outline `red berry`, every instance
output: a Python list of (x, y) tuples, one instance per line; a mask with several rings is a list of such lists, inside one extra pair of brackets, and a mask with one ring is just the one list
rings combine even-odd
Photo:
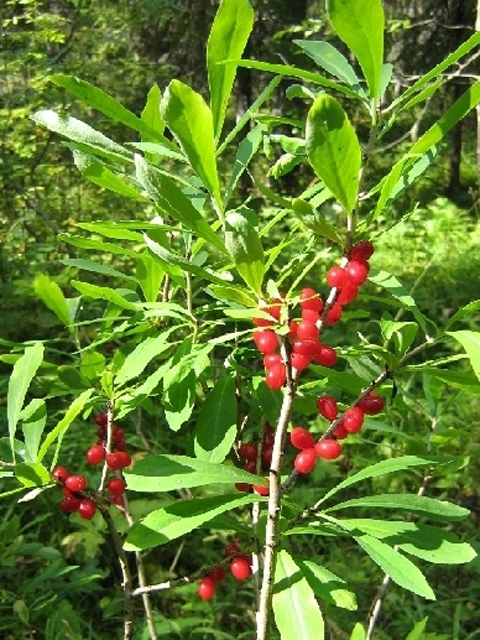
[(306, 321), (316, 323), (320, 318), (320, 314), (318, 311), (310, 309), (306, 308), (308, 309), (303, 309), (302, 314), (302, 321)]
[(267, 372), (266, 377), (266, 383), (269, 388), (273, 390), (280, 389), (286, 381), (286, 370), (285, 365), (281, 364), (276, 364), (270, 368)]
[(267, 469), (269, 469), (271, 463), (273, 451), (273, 447), (267, 447), (262, 450), (262, 457), (261, 455), (262, 463), (262, 468)]
[(110, 501), (117, 505), (117, 506), (124, 507), (125, 503), (124, 500), (123, 495), (111, 494), (109, 494), (108, 499), (109, 497)]
[(289, 328), (290, 330), (288, 334), (288, 339), (293, 340), (296, 338), (298, 329), (298, 324), (295, 320), (291, 320), (293, 321), (290, 321)]
[(311, 288), (304, 288), (301, 292), (299, 297), (300, 301), (300, 305), (304, 311), (307, 309), (320, 313), (323, 308), (323, 302), (316, 291)]
[(333, 433), (333, 436), (338, 439), (344, 439), (348, 436), (348, 432), (343, 423), (343, 422), (337, 426)]
[(359, 290), (357, 286), (351, 282), (347, 282), (341, 289), (336, 301), (337, 305), (343, 306), (353, 301), (358, 296)]
[(108, 416), (107, 412), (102, 412), (95, 417), (94, 420), (97, 425), (101, 427), (106, 427), (108, 422)]
[(99, 439), (104, 440), (106, 439), (107, 433), (107, 428), (106, 426), (102, 426), (97, 429), (96, 433)]
[(242, 443), (239, 448), (239, 453), (241, 457), (248, 461), (256, 461), (257, 455), (257, 445), (251, 442)]
[(279, 340), (277, 335), (274, 331), (267, 329), (263, 329), (254, 331), (253, 338), (259, 351), (265, 354), (269, 354), (274, 352), (278, 348), (279, 344)]
[(114, 425), (113, 434), (113, 439), (115, 443), (118, 443), (124, 441), (125, 434), (124, 430), (115, 426)]
[(290, 434), (290, 439), (291, 443), (295, 448), (300, 449), (309, 449), (314, 447), (314, 440), (312, 435), (305, 428), (301, 427), (295, 427)]
[(267, 482), (267, 486), (259, 484), (257, 484), (253, 485), (253, 488), (254, 492), (255, 492), (261, 496), (268, 496), (269, 494), (269, 482), (268, 478), (264, 478)]
[(198, 588), (198, 594), (201, 600), (209, 600), (213, 598), (215, 594), (215, 580), (210, 576), (205, 576), (200, 582)]
[(353, 246), (349, 253), (349, 259), (358, 261), (364, 263), (372, 256), (374, 252), (374, 248), (372, 243), (368, 241), (362, 241)]
[(105, 457), (105, 450), (102, 444), (93, 445), (87, 452), (86, 455), (87, 462), (92, 465), (100, 463)]
[(347, 279), (347, 275), (345, 269), (338, 266), (333, 266), (327, 273), (326, 279), (328, 284), (332, 287), (342, 287), (345, 283)]
[(322, 344), (318, 350), (314, 360), (321, 365), (327, 367), (333, 366), (337, 360), (337, 356), (335, 350), (331, 347), (327, 345)]
[(252, 488), (250, 484), (246, 483), (235, 483), (235, 487), (238, 491), (245, 492), (250, 492)]
[(81, 518), (90, 520), (95, 515), (96, 511), (96, 505), (92, 500), (88, 499), (81, 500), (77, 510)]
[(282, 363), (282, 359), (280, 354), (272, 353), (273, 354), (268, 354), (264, 356), (263, 363), (265, 367), (265, 368), (269, 369), (273, 366), (277, 364), (281, 364)]
[(256, 461), (254, 460), (249, 460), (243, 465), (243, 469), (249, 473), (255, 474), (256, 472)]
[(342, 315), (342, 309), (341, 305), (337, 302), (330, 308), (326, 315), (325, 321), (327, 325), (332, 325), (337, 323), (340, 319)]
[(232, 574), (236, 579), (241, 580), (245, 579), (251, 575), (251, 568), (249, 560), (243, 556), (238, 556), (233, 559), (230, 564), (230, 569)]
[(295, 457), (294, 464), (295, 469), (300, 473), (304, 474), (309, 473), (313, 470), (316, 464), (316, 456), (314, 448), (305, 448)]
[(299, 371), (305, 370), (310, 364), (311, 362), (311, 357), (309, 356), (302, 355), (298, 353), (292, 353), (291, 358), (291, 366)]
[(60, 509), (65, 513), (71, 513), (77, 510), (80, 504), (80, 500), (72, 495), (68, 495), (60, 503)]
[(335, 440), (331, 439), (323, 439), (316, 443), (314, 450), (317, 456), (328, 460), (332, 460), (337, 458), (341, 455), (342, 448), (341, 444)]
[(225, 557), (227, 557), (236, 556), (240, 551), (240, 547), (235, 542), (227, 545), (226, 545), (224, 553)]
[(338, 409), (336, 401), (333, 397), (328, 395), (325, 395), (318, 398), (316, 404), (317, 409), (320, 414), (325, 418), (330, 421), (336, 420), (338, 413)]
[(314, 357), (317, 353), (319, 346), (318, 342), (311, 340), (298, 340), (293, 343), (292, 349), (294, 353), (301, 354), (299, 355), (305, 356)]
[(209, 574), (209, 577), (214, 578), (212, 579), (216, 582), (220, 582), (224, 580), (226, 576), (226, 574), (225, 569), (221, 566), (217, 566), (219, 567), (215, 567)]
[(368, 271), (367, 266), (363, 263), (356, 260), (351, 260), (346, 267), (347, 276), (349, 281), (355, 285), (362, 285), (367, 279), (368, 275)]
[(54, 468), (54, 469), (51, 473), (52, 477), (58, 481), (59, 482), (63, 484), (65, 481), (70, 475), (68, 469), (62, 466), (58, 466)]
[(369, 395), (357, 403), (357, 407), (361, 409), (365, 413), (371, 415), (375, 415), (382, 412), (384, 408), (385, 403), (383, 399), (372, 391)]
[(364, 412), (358, 405), (347, 410), (344, 415), (342, 423), (348, 433), (358, 432), (361, 428), (363, 424), (364, 418)]
[(87, 486), (87, 481), (85, 477), (81, 475), (71, 475), (65, 480), (65, 484), (66, 488), (73, 492), (79, 492), (84, 490)]
[(127, 486), (127, 484), (125, 480), (121, 478), (113, 478), (108, 482), (107, 487), (111, 494), (118, 495), (123, 494)]
[(263, 441), (262, 445), (264, 449), (265, 448), (272, 447), (274, 442), (275, 433), (273, 427), (268, 423), (266, 423), (263, 437)]
[(301, 341), (305, 340), (310, 341), (317, 341), (319, 334), (319, 330), (315, 323), (302, 320), (298, 325), (297, 330), (297, 339)]

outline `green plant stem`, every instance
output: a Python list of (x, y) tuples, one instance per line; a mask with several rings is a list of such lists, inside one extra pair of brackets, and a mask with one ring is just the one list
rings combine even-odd
[[(271, 614), (275, 567), (277, 555), (279, 532), (279, 522), (281, 511), (281, 471), (288, 425), (291, 416), (296, 389), (296, 375), (287, 364), (287, 382), (275, 435), (269, 479), (269, 495), (265, 536), (265, 549), (262, 582), (259, 607), (257, 613), (257, 640), (268, 640)], [(289, 362), (289, 355), (285, 341), (282, 341), (281, 350), (283, 362)]]

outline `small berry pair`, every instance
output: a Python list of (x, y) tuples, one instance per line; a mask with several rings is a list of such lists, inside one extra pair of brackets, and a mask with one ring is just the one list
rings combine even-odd
[[(251, 562), (248, 556), (242, 555), (239, 545), (235, 542), (225, 546), (225, 557), (230, 559), (230, 570), (233, 577), (239, 580), (244, 580), (250, 576), (252, 572), (251, 567)], [(218, 566), (201, 579), (198, 586), (198, 594), (201, 600), (210, 600), (215, 596), (216, 584), (222, 581), (226, 578), (226, 574), (225, 570), (222, 566)]]

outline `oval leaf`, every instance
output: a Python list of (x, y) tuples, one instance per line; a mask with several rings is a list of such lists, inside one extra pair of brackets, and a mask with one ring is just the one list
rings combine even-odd
[(355, 132), (345, 112), (339, 102), (334, 98), (325, 94), (318, 97), (313, 104), (307, 116), (306, 133), (306, 146), (308, 159), (315, 172), (335, 197), (347, 211), (352, 211), (355, 206), (358, 190), (361, 161), (361, 149)]
[(258, 235), (255, 229), (246, 218), (237, 212), (228, 213), (226, 220), (225, 245), (229, 253), (232, 258), (239, 273), (247, 285), (260, 297), (261, 287), (265, 271), (265, 266), (263, 248)]
[(69, 311), (66, 299), (57, 283), (56, 283), (46, 275), (40, 273), (36, 275), (34, 282), (34, 289), (36, 294), (67, 328), (71, 329), (72, 320)]
[(477, 332), (465, 330), (453, 332), (446, 332), (461, 344), (465, 351), (469, 359), (476, 376), (480, 381), (480, 332)]

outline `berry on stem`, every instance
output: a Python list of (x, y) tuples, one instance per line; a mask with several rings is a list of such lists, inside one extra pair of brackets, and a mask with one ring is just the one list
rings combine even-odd
[(327, 460), (333, 460), (339, 457), (342, 451), (342, 447), (340, 443), (333, 439), (323, 439), (316, 443), (314, 450), (317, 456)]
[(339, 266), (331, 267), (327, 273), (326, 279), (328, 284), (332, 287), (342, 287), (345, 283), (347, 279), (347, 274), (345, 269)]
[(309, 449), (314, 447), (314, 440), (312, 435), (304, 428), (299, 426), (294, 428), (290, 434), (290, 439), (291, 443), (295, 448), (303, 450), (304, 449)]
[(310, 365), (311, 361), (311, 357), (306, 355), (302, 355), (298, 353), (292, 353), (291, 358), (291, 363), (292, 367), (293, 367), (299, 371), (306, 369)]
[(104, 460), (105, 456), (105, 450), (103, 444), (96, 444), (89, 448), (86, 454), (86, 458), (88, 463), (94, 465), (99, 463)]
[(297, 339), (301, 341), (316, 341), (319, 336), (319, 330), (315, 323), (307, 321), (302, 320), (298, 325), (297, 330)]
[(382, 412), (384, 408), (385, 403), (383, 399), (374, 392), (372, 391), (369, 395), (358, 402), (356, 406), (362, 410), (365, 413), (369, 415), (375, 415)]
[(333, 366), (337, 361), (337, 355), (334, 349), (330, 346), (321, 344), (319, 348), (315, 357), (316, 362), (321, 365), (327, 367)]
[(349, 253), (349, 259), (358, 261), (365, 264), (374, 253), (374, 248), (372, 243), (368, 241), (362, 241), (353, 246)]
[(221, 566), (216, 566), (208, 575), (216, 582), (220, 582), (224, 580), (226, 576), (226, 574), (225, 569)]
[(269, 329), (261, 329), (254, 332), (253, 338), (257, 347), (259, 351), (265, 354), (271, 354), (278, 348), (279, 344), (279, 339), (276, 333)]
[(332, 396), (328, 395), (325, 395), (318, 398), (316, 404), (317, 409), (320, 414), (325, 418), (330, 421), (336, 420), (338, 413), (338, 409), (336, 400)]
[(224, 553), (225, 557), (230, 557), (235, 556), (240, 552), (240, 548), (237, 543), (234, 542), (227, 545), (226, 545)]
[(339, 306), (344, 306), (355, 300), (358, 295), (359, 291), (358, 286), (353, 283), (349, 281), (341, 288), (339, 295), (336, 300), (336, 304), (341, 305)]
[(65, 481), (65, 487), (73, 492), (80, 492), (84, 490), (87, 486), (87, 481), (85, 477), (81, 475), (70, 475)]
[(306, 448), (301, 451), (295, 458), (294, 463), (294, 467), (299, 473), (303, 474), (310, 473), (314, 468), (317, 462), (315, 450), (314, 448)]
[(299, 296), (300, 301), (300, 305), (304, 311), (307, 309), (321, 313), (323, 306), (323, 302), (316, 291), (311, 288), (304, 288), (301, 292)]
[(242, 443), (239, 448), (239, 455), (248, 461), (256, 461), (257, 455), (257, 445), (252, 442), (248, 442), (246, 443)]
[(81, 518), (86, 519), (92, 519), (96, 512), (96, 505), (92, 500), (88, 499), (81, 500), (77, 510)]
[(107, 484), (107, 487), (111, 494), (115, 495), (119, 495), (123, 494), (127, 486), (127, 484), (125, 480), (121, 478), (111, 478)]
[(266, 378), (266, 383), (269, 388), (273, 390), (278, 389), (282, 387), (286, 380), (286, 369), (284, 365), (280, 363), (273, 366), (267, 371)]
[(60, 503), (60, 508), (63, 512), (68, 514), (73, 512), (77, 510), (80, 504), (80, 500), (71, 494), (63, 498), (63, 500)]
[(215, 594), (215, 580), (210, 576), (205, 576), (200, 582), (198, 588), (198, 594), (201, 600), (209, 600), (213, 598)]
[(358, 286), (363, 284), (367, 279), (368, 275), (368, 271), (367, 266), (363, 263), (356, 260), (351, 260), (346, 267), (346, 271), (348, 279), (353, 284)]
[(230, 569), (232, 574), (235, 578), (239, 580), (243, 580), (247, 578), (251, 575), (251, 568), (249, 560), (243, 556), (238, 556), (233, 558), (230, 564)]
[(325, 321), (327, 325), (332, 325), (337, 323), (340, 319), (342, 315), (342, 306), (337, 302), (330, 308), (325, 317)]
[(358, 406), (354, 406), (347, 410), (344, 415), (342, 423), (344, 427), (348, 433), (353, 433), (358, 432), (361, 428), (363, 424), (364, 420), (364, 411)]
[(53, 469), (53, 470), (51, 474), (54, 479), (63, 484), (65, 481), (70, 475), (70, 473), (67, 468), (66, 468), (62, 466), (58, 466)]
[(253, 485), (253, 488), (254, 492), (261, 496), (268, 496), (269, 494), (269, 479), (265, 477), (266, 483), (267, 481), (267, 486), (266, 486), (262, 484), (257, 484)]
[(281, 355), (276, 353), (271, 353), (273, 354), (267, 354), (264, 356), (263, 363), (266, 368), (269, 369), (273, 366), (277, 364), (281, 364), (282, 362)]

